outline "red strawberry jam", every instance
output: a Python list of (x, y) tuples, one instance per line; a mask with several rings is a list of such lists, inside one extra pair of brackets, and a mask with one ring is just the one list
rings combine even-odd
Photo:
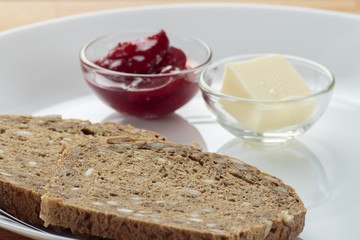
[[(129, 74), (96, 73), (94, 79), (90, 80), (85, 76), (88, 83), (94, 89), (98, 96), (116, 110), (122, 113), (128, 114), (150, 119), (160, 117), (172, 113), (190, 100), (195, 95), (198, 90), (197, 78), (200, 70), (192, 71), (182, 71), (190, 68), (188, 59), (183, 51), (170, 45), (169, 40), (165, 32), (162, 30), (151, 36), (131, 42), (126, 42), (118, 43), (116, 47), (109, 51), (106, 56), (96, 60), (94, 63), (99, 66), (114, 71)], [(83, 70), (85, 73), (91, 70), (89, 66), (83, 63)], [(147, 74), (145, 75), (132, 75), (134, 74)]]
[(151, 36), (131, 42), (120, 43), (107, 54), (108, 55), (95, 61), (95, 64), (107, 69), (120, 72), (139, 74), (149, 74), (166, 73), (186, 69), (186, 56), (183, 51), (169, 45), (169, 41), (165, 32), (162, 30)]

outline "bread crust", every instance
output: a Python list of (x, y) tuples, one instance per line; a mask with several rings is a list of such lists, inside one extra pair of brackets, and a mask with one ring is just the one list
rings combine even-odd
[(39, 218), (40, 210), (40, 205), (42, 193), (34, 191), (18, 186), (15, 184), (0, 180), (0, 209), (3, 209), (10, 214), (15, 217), (19, 219), (25, 220), (33, 224), (38, 224), (43, 225), (43, 220)]
[[(150, 222), (144, 222), (129, 218), (122, 218), (116, 215), (103, 212), (95, 211), (92, 209), (84, 209), (64, 203), (62, 199), (52, 199), (44, 195), (41, 205), (41, 216), (52, 224), (70, 229), (73, 233), (81, 235), (90, 235), (119, 240), (142, 240), (146, 239), (161, 240), (186, 240), (190, 239), (209, 240), (290, 240), (296, 237), (302, 232), (304, 227), (306, 210), (297, 212), (294, 216), (294, 222), (289, 225), (284, 223), (281, 218), (274, 219), (270, 231), (266, 233), (267, 224), (265, 223), (254, 227), (230, 234), (216, 234), (203, 231), (192, 231), (188, 229), (175, 228), (171, 226), (158, 224)], [(52, 213), (57, 212), (56, 216)]]

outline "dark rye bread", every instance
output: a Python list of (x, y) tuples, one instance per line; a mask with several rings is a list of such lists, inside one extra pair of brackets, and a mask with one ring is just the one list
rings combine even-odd
[(162, 138), (158, 134), (148, 131), (134, 128), (130, 126), (123, 126), (112, 123), (92, 124), (88, 121), (74, 120), (65, 120), (58, 116), (33, 117), (29, 116), (0, 115), (0, 208), (20, 219), (32, 223), (43, 223), (39, 217), (41, 196), (45, 191), (45, 186), (54, 175), (56, 171), (57, 161), (63, 150), (68, 146), (100, 136), (135, 136), (155, 138)]
[(210, 153), (205, 153), (193, 147), (173, 143), (141, 138), (99, 138), (65, 150), (59, 162), (57, 176), (53, 178), (42, 198), (40, 215), (46, 225), (50, 224), (71, 229), (75, 233), (85, 234), (115, 239), (245, 239), (253, 240), (274, 239), (278, 240), (291, 239), (300, 234), (304, 226), (306, 209), (294, 190), (275, 177), (262, 173), (256, 168), (231, 157)]

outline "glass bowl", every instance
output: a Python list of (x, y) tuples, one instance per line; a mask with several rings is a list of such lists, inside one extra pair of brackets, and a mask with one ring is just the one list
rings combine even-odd
[[(255, 54), (251, 55), (243, 55), (231, 57), (217, 61), (207, 66), (202, 73), (200, 77), (199, 82), (203, 97), (208, 107), (215, 116), (219, 124), (234, 135), (246, 140), (272, 143), (285, 142), (294, 138), (306, 132), (324, 113), (329, 103), (335, 83), (334, 75), (325, 67), (313, 61), (295, 56), (282, 55), (297, 71), (312, 91), (312, 95), (290, 99), (282, 100), (261, 100), (242, 98), (226, 95), (221, 92), (225, 67), (227, 63), (242, 61), (273, 55), (275, 54)], [(260, 127), (260, 123), (266, 123)]]
[(205, 65), (210, 62), (212, 55), (211, 50), (207, 44), (200, 40), (194, 37), (167, 32), (167, 36), (170, 42), (170, 45), (180, 49), (186, 54), (187, 58), (186, 64), (189, 68), (177, 72), (156, 74), (136, 74), (113, 71), (106, 69), (94, 64), (94, 61), (104, 56), (120, 42), (129, 42), (152, 35), (157, 32), (155, 30), (134, 30), (106, 35), (88, 43), (82, 47), (80, 54), (80, 58), (83, 75), (86, 81), (102, 101), (117, 111), (124, 114), (137, 116), (142, 118), (149, 119), (158, 118), (172, 113), (189, 101), (199, 91), (198, 80), (199, 76)]

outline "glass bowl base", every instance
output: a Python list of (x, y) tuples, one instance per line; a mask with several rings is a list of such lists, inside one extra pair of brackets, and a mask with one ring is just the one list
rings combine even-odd
[(292, 140), (306, 132), (310, 126), (310, 125), (303, 127), (285, 131), (277, 132), (279, 131), (257, 132), (250, 131), (248, 130), (244, 130), (227, 125), (220, 122), (221, 126), (234, 135), (245, 141), (256, 142), (260, 143), (273, 144), (279, 144), (287, 142)]

